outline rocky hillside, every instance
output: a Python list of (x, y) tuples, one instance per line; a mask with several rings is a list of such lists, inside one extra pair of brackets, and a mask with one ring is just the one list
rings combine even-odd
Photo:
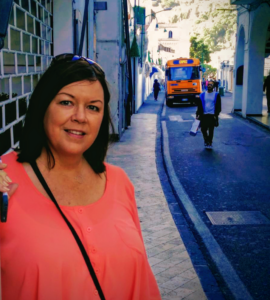
[(167, 7), (173, 8), (171, 10), (157, 14), (158, 22), (171, 23), (185, 23), (185, 28), (183, 29), (188, 31), (190, 36), (194, 36), (196, 35), (204, 40), (212, 52), (211, 56), (212, 62), (210, 63), (217, 67), (219, 61), (232, 59), (234, 54), (235, 46), (236, 22), (236, 18), (237, 14), (234, 6), (231, 6), (229, 0), (140, 0), (140, 5), (144, 6), (157, 12)]

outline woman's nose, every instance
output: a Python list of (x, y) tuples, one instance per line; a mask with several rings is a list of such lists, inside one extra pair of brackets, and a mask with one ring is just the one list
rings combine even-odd
[(73, 115), (73, 121), (78, 121), (76, 122), (82, 123), (86, 122), (86, 112), (84, 107), (77, 107)]

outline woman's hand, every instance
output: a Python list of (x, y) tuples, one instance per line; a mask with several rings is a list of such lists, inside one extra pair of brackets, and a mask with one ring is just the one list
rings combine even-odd
[(0, 192), (5, 193), (3, 192), (7, 192), (9, 197), (11, 197), (17, 188), (18, 186), (18, 184), (14, 183), (13, 184), (11, 179), (10, 179), (5, 171), (3, 171), (7, 166), (6, 164), (2, 163), (0, 163)]

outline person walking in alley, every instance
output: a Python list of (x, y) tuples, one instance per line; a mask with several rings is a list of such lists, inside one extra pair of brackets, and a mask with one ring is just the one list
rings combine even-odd
[(221, 110), (221, 98), (218, 92), (214, 92), (214, 81), (208, 81), (207, 91), (202, 93), (200, 96), (200, 100), (198, 103), (198, 108), (196, 114), (196, 118), (201, 121), (201, 130), (203, 134), (205, 146), (208, 149), (212, 149), (212, 145), (214, 133), (214, 127), (218, 127), (218, 117)]
[(219, 81), (215, 79), (214, 84), (215, 91), (218, 92), (219, 88)]
[(266, 78), (264, 82), (263, 89), (263, 91), (266, 91), (267, 103), (268, 114), (269, 112), (270, 114), (270, 73)]
[(160, 90), (160, 85), (157, 79), (155, 79), (154, 82), (153, 87), (154, 93), (154, 97), (157, 102), (157, 100), (159, 92), (161, 89)]
[(205, 88), (207, 91), (209, 81), (207, 80), (209, 79), (206, 79), (205, 84)]
[(0, 192), (8, 192), (11, 199), (6, 223), (0, 223), (1, 268), (2, 296), (4, 300), (31, 300), (52, 299), (79, 300), (94, 299), (122, 299), (133, 300), (142, 299), (161, 300), (159, 289), (148, 261), (142, 235), (135, 197), (134, 187), (124, 170), (105, 162), (106, 155), (110, 139), (110, 133), (114, 133), (109, 108), (110, 95), (104, 71), (98, 64), (90, 59), (72, 54), (64, 54), (54, 57), (51, 64), (35, 87), (30, 100), (20, 141), (20, 148), (1, 157), (4, 164), (0, 164)]
[(202, 81), (202, 90), (205, 90), (205, 86), (206, 82), (205, 83), (205, 78), (203, 78)]

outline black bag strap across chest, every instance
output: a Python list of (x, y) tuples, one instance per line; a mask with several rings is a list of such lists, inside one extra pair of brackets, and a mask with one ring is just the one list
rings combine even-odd
[(43, 187), (53, 202), (69, 228), (73, 235), (79, 247), (88, 269), (96, 288), (99, 294), (101, 300), (105, 300), (105, 298), (102, 290), (94, 270), (89, 257), (78, 235), (73, 227), (62, 211), (57, 202), (40, 171), (35, 161), (30, 163), (31, 166)]

